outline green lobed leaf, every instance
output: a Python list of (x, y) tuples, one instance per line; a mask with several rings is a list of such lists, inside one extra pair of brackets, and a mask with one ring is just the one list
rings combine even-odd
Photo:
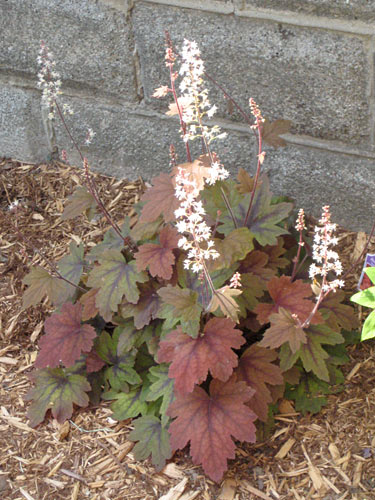
[(104, 373), (102, 371), (96, 372), (88, 373), (87, 378), (90, 385), (91, 389), (88, 394), (89, 398), (90, 404), (94, 406), (98, 406), (102, 398), (103, 390), (105, 383)]
[(127, 393), (122, 392), (115, 395), (116, 401), (111, 404), (111, 409), (113, 412), (112, 418), (116, 420), (125, 420), (129, 418), (133, 418), (138, 416), (139, 414), (143, 414), (147, 412), (147, 403), (141, 400), (141, 388), (137, 388), (132, 390)]
[(127, 382), (132, 385), (141, 383), (142, 381), (140, 377), (134, 369), (135, 357), (137, 353), (133, 350), (128, 352), (125, 345), (118, 347), (120, 331), (116, 329), (112, 336), (104, 330), (95, 342), (95, 349), (100, 358), (110, 365), (105, 371), (105, 376), (114, 390), (122, 391)]
[(307, 373), (311, 371), (320, 379), (329, 382), (329, 374), (327, 362), (330, 356), (322, 347), (322, 345), (333, 345), (343, 343), (344, 339), (341, 334), (332, 330), (324, 325), (311, 325), (305, 330), (306, 336), (306, 342), (301, 345), (300, 349), (293, 353), (290, 348), (289, 344), (283, 344), (280, 351), (280, 367), (282, 371), (286, 371), (294, 365), (298, 358), (300, 358)]
[[(198, 293), (198, 298), (197, 302), (201, 305), (205, 307), (208, 305), (210, 298), (210, 293), (204, 282), (200, 279), (199, 274), (184, 268), (184, 257), (182, 254), (177, 262), (178, 279), (178, 283), (181, 287), (190, 289)], [(237, 270), (238, 264), (228, 269), (224, 268), (210, 273), (211, 278), (214, 285), (215, 289), (219, 288), (232, 277), (234, 273)]]
[(218, 251), (220, 255), (217, 259), (209, 261), (208, 266), (209, 271), (218, 270), (224, 268), (228, 268), (240, 261), (242, 261), (250, 251), (254, 248), (253, 237), (248, 228), (242, 226), (241, 228), (235, 229), (231, 232), (223, 239), (214, 238), (214, 241), (216, 250)]
[(96, 202), (94, 198), (90, 192), (84, 187), (80, 186), (75, 189), (73, 194), (69, 196), (61, 218), (65, 220), (73, 218), (85, 212), (88, 219), (91, 220), (95, 216), (96, 208)]
[(155, 221), (149, 222), (144, 222), (138, 221), (131, 230), (130, 235), (136, 242), (140, 242), (151, 239), (157, 234), (159, 229), (163, 223), (162, 217), (158, 217)]
[(99, 258), (100, 265), (95, 267), (90, 273), (87, 282), (88, 287), (98, 288), (99, 290), (96, 296), (96, 304), (101, 315), (107, 321), (111, 320), (113, 312), (116, 312), (121, 301), (124, 296), (129, 303), (137, 304), (140, 295), (137, 283), (145, 283), (148, 279), (146, 272), (138, 272), (136, 268), (136, 261), (134, 260), (127, 263), (124, 257), (120, 251), (112, 249), (105, 252)]
[(70, 253), (59, 260), (58, 265), (59, 270), (63, 277), (67, 279), (77, 285), (79, 284), (83, 271), (85, 263), (84, 258), (84, 246), (82, 245), (77, 246), (76, 242), (70, 242)]
[[(262, 176), (255, 192), (251, 212), (246, 225), (257, 241), (261, 245), (276, 245), (278, 236), (289, 233), (278, 224), (287, 218), (293, 207), (292, 203), (283, 203), (272, 204), (272, 194), (270, 190), (268, 177), (264, 175)], [(242, 197), (238, 205), (232, 205), (236, 226), (227, 209), (219, 220), (223, 223), (218, 226), (217, 231), (227, 235), (237, 227), (243, 227), (250, 201), (250, 193)]]
[(47, 368), (35, 371), (32, 378), (36, 385), (28, 393), (25, 398), (28, 401), (32, 400), (28, 413), (30, 424), (33, 428), (43, 421), (48, 408), (52, 410), (52, 415), (61, 423), (72, 416), (73, 408), (73, 403), (83, 407), (87, 406), (89, 401), (87, 393), (91, 388), (87, 380), (83, 375), (71, 374), (62, 368)]
[(139, 330), (136, 328), (131, 320), (126, 320), (121, 322), (120, 326), (116, 327), (114, 331), (114, 335), (118, 340), (117, 351), (122, 353), (130, 351), (135, 347), (139, 347), (142, 342), (142, 330)]
[(284, 343), (281, 347), (279, 353), (280, 365), (280, 369), (284, 372), (285, 372), (293, 367), (299, 358), (300, 351), (297, 351), (293, 353), (291, 349), (290, 348), (289, 343)]
[(253, 312), (258, 303), (258, 299), (264, 294), (265, 289), (265, 285), (261, 278), (251, 273), (245, 273), (241, 275), (241, 286), (242, 294), (236, 299), (238, 303), (247, 309), (248, 311)]
[(181, 287), (168, 285), (169, 286), (159, 289), (157, 293), (168, 307), (163, 307), (159, 313), (158, 317), (161, 318), (170, 319), (170, 324), (172, 328), (180, 321), (183, 332), (194, 338), (198, 336), (200, 325), (200, 320), (202, 311), (202, 307), (197, 303), (198, 297), (197, 292), (187, 288), (181, 289)]
[[(341, 369), (336, 366), (332, 364), (328, 363), (329, 377), (330, 377), (329, 381), (331, 385), (331, 392), (332, 393), (337, 393), (343, 391), (345, 388), (345, 377)], [(332, 386), (336, 386), (334, 389)]]
[(168, 408), (174, 399), (174, 380), (168, 377), (169, 366), (165, 364), (162, 364), (151, 368), (149, 376), (152, 382), (146, 397), (146, 401), (155, 401), (162, 397), (162, 403), (160, 409), (162, 425), (165, 426), (170, 418), (166, 414)]
[(143, 460), (152, 455), (152, 462), (158, 472), (165, 466), (166, 460), (172, 456), (168, 431), (157, 417), (148, 415), (139, 418), (133, 422), (134, 426), (134, 430), (129, 435), (129, 439), (132, 441), (138, 441), (133, 450), (134, 455), (136, 460)]
[(66, 297), (75, 292), (75, 288), (62, 280), (49, 274), (47, 271), (39, 266), (33, 266), (28, 274), (23, 278), (23, 284), (28, 285), (27, 289), (23, 295), (22, 311), (29, 307), (37, 304), (42, 301), (46, 294), (53, 305), (57, 306), (61, 305), (66, 301)]
[(335, 365), (342, 365), (346, 363), (350, 360), (349, 356), (348, 356), (346, 347), (344, 343), (340, 344), (336, 344), (331, 346), (326, 344), (325, 349), (329, 355), (329, 363)]
[[(103, 253), (108, 250), (116, 250), (121, 251), (124, 247), (124, 241), (116, 231), (111, 227), (104, 235), (103, 241), (97, 244), (90, 251), (87, 257), (90, 260), (98, 260)], [(124, 238), (130, 235), (130, 217), (126, 216), (122, 225), (120, 229), (121, 233)]]
[(161, 336), (162, 326), (162, 321), (154, 321), (149, 325), (142, 330), (142, 339), (147, 346), (148, 352), (154, 357), (158, 349)]
[(321, 380), (312, 374), (304, 374), (301, 379), (298, 385), (294, 386), (287, 385), (285, 393), (285, 398), (295, 400), (295, 407), (296, 411), (301, 411), (304, 416), (308, 412), (313, 414), (318, 413), (327, 403), (327, 399), (325, 395), (330, 393), (331, 391), (328, 383)]
[[(211, 216), (213, 220), (216, 220), (218, 211), (221, 213), (220, 217), (220, 221), (222, 221), (222, 217), (229, 215), (228, 209), (223, 197), (222, 191), (224, 192), (231, 208), (237, 207), (243, 198), (243, 196), (239, 193), (237, 188), (238, 184), (232, 179), (228, 179), (224, 181), (219, 181), (210, 186), (206, 185), (204, 189), (201, 193), (201, 197), (204, 202), (204, 207), (207, 213)], [(233, 226), (232, 229), (236, 229)]]
[(343, 331), (341, 332), (344, 338), (345, 338), (345, 342), (344, 344), (345, 346), (358, 344), (361, 340), (360, 339), (360, 333), (358, 330), (354, 330), (352, 331)]
[(300, 357), (302, 361), (304, 367), (307, 372), (313, 371), (320, 379), (329, 382), (329, 375), (327, 365), (324, 361), (329, 358), (328, 353), (323, 349), (321, 344), (318, 339), (313, 338), (309, 337), (307, 343), (303, 344), (300, 350)]

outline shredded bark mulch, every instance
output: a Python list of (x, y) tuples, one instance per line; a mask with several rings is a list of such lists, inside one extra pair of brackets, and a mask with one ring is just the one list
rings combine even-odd
[[(30, 428), (26, 416), (27, 406), (23, 398), (31, 386), (28, 376), (37, 354), (37, 343), (43, 329), (43, 323), (51, 309), (46, 301), (38, 306), (21, 311), (23, 280), (31, 265), (39, 264), (49, 269), (39, 250), (54, 263), (66, 253), (71, 239), (90, 247), (100, 240), (108, 225), (100, 216), (90, 224), (83, 215), (71, 221), (60, 220), (65, 201), (81, 181), (81, 170), (60, 163), (33, 165), (4, 159), (0, 163), (0, 448), (0, 498), (7, 500), (103, 500), (167, 500), (322, 499), (326, 500), (351, 499), (363, 500), (375, 499), (375, 343), (371, 341), (349, 347), (350, 362), (344, 368), (346, 379), (344, 392), (329, 396), (329, 404), (319, 414), (303, 416), (295, 411), (291, 402), (283, 401), (269, 438), (254, 445), (239, 442), (236, 454), (222, 483), (218, 486), (205, 477), (201, 468), (192, 464), (185, 450), (176, 454), (161, 473), (156, 473), (149, 461), (137, 463), (132, 454), (133, 443), (127, 439), (132, 421), (117, 422), (112, 420), (108, 402), (101, 403), (99, 407), (74, 410), (73, 418), (61, 426), (50, 417), (36, 429)], [(144, 188), (142, 180), (131, 182), (94, 174), (96, 184), (110, 214), (120, 224), (125, 215), (135, 216), (133, 205), (139, 198)], [(366, 235), (339, 229), (339, 251), (344, 268), (348, 268), (365, 246)], [(359, 265), (346, 280), (346, 289), (353, 294), (361, 270)], [(369, 249), (375, 251), (375, 239)], [(19, 205), (8, 210), (16, 200)]]

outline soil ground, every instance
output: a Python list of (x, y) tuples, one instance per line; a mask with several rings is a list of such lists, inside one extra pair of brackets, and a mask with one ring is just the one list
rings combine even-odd
[[(175, 455), (161, 473), (156, 473), (149, 461), (137, 463), (132, 454), (133, 445), (127, 438), (132, 421), (116, 422), (111, 419), (109, 404), (105, 402), (94, 408), (76, 409), (71, 420), (61, 426), (49, 416), (36, 430), (29, 427), (26, 414), (28, 405), (23, 398), (31, 386), (28, 376), (37, 353), (37, 342), (43, 331), (43, 322), (52, 309), (46, 301), (38, 306), (21, 311), (23, 280), (31, 265), (39, 264), (49, 268), (36, 249), (55, 262), (66, 253), (71, 240), (82, 241), (89, 246), (100, 240), (107, 226), (103, 218), (89, 224), (83, 215), (71, 221), (61, 221), (61, 215), (65, 200), (81, 182), (79, 170), (60, 163), (33, 165), (3, 159), (0, 163), (0, 475), (0, 498), (6, 500), (143, 500), (160, 499), (167, 500), (322, 499), (326, 500), (351, 499), (375, 499), (375, 343), (371, 341), (349, 347), (350, 362), (343, 368), (346, 378), (344, 392), (329, 396), (329, 404), (317, 415), (301, 416), (288, 401), (280, 407), (275, 426), (266, 440), (255, 445), (238, 444), (236, 459), (231, 461), (223, 482), (218, 486), (205, 477), (201, 468), (192, 464), (186, 450)], [(129, 182), (95, 174), (95, 180), (105, 204), (119, 224), (126, 213), (135, 216), (132, 207), (144, 188), (143, 181)], [(365, 233), (354, 233), (339, 228), (339, 252), (345, 269), (360, 254), (366, 239)], [(353, 293), (361, 268), (353, 270), (346, 282), (348, 292)], [(17, 199), (20, 204), (12, 212), (8, 207)]]

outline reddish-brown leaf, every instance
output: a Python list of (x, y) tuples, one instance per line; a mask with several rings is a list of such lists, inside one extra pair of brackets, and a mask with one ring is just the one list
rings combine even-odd
[(137, 263), (138, 272), (144, 270), (148, 267), (150, 273), (153, 277), (157, 276), (162, 278), (168, 280), (172, 277), (173, 267), (175, 260), (175, 256), (173, 253), (173, 249), (177, 248), (177, 244), (179, 240), (179, 236), (175, 228), (168, 225), (163, 228), (160, 233), (159, 244), (149, 243), (144, 244), (139, 247), (139, 251), (134, 256)]
[[(290, 277), (286, 276), (272, 278), (268, 284), (268, 290), (270, 295), (273, 300), (272, 304), (258, 304), (255, 309), (258, 321), (263, 324), (269, 322), (270, 315), (278, 312), (281, 306), (292, 314), (296, 314), (302, 323), (310, 314), (314, 306), (314, 302), (305, 298), (312, 295), (311, 285), (305, 283), (301, 280), (291, 281)], [(319, 312), (317, 312), (312, 319), (312, 324), (322, 323), (323, 321)]]
[(175, 188), (171, 176), (165, 173), (163, 173), (153, 179), (153, 187), (147, 190), (140, 200), (146, 202), (139, 219), (142, 222), (154, 222), (162, 213), (166, 223), (175, 220), (174, 212), (179, 206), (179, 201), (175, 195)]
[(190, 452), (194, 463), (202, 465), (207, 475), (215, 481), (219, 481), (227, 468), (227, 458), (235, 458), (235, 446), (232, 437), (241, 441), (255, 442), (256, 436), (256, 429), (253, 422), (256, 418), (255, 414), (245, 404), (252, 396), (253, 390), (243, 382), (236, 382), (234, 377), (224, 383), (214, 379), (210, 385), (210, 395), (201, 388), (197, 386), (192, 393), (178, 396), (176, 400), (168, 407), (167, 414), (172, 417), (178, 417), (170, 424), (169, 431), (171, 438), (171, 448), (176, 449), (183, 449), (190, 440)]
[(161, 300), (159, 296), (156, 292), (159, 286), (157, 282), (153, 281), (140, 285), (140, 298), (137, 304), (132, 304), (125, 299), (124, 298), (120, 307), (120, 315), (124, 318), (133, 318), (135, 327), (141, 329), (148, 325), (151, 321), (157, 317), (161, 304)]
[(276, 273), (276, 269), (268, 267), (269, 256), (265, 253), (258, 250), (254, 250), (247, 255), (245, 259), (241, 262), (240, 273), (251, 273), (257, 276), (261, 279), (262, 284), (265, 285)]
[(241, 286), (242, 294), (238, 298), (238, 303), (246, 308), (248, 312), (252, 312), (260, 300), (257, 300), (263, 295), (266, 287), (262, 281), (259, 277), (251, 273), (241, 273)]
[(291, 120), (279, 119), (271, 122), (266, 118), (262, 126), (262, 137), (264, 142), (274, 147), (274, 148), (287, 146), (285, 140), (279, 136), (283, 134), (288, 133), (291, 127)]
[(286, 253), (286, 248), (284, 248), (284, 242), (283, 238), (279, 237), (277, 241), (278, 241), (277, 245), (267, 245), (262, 247), (262, 251), (266, 253), (269, 259), (266, 267), (273, 269), (277, 271), (278, 268), (283, 269), (289, 264), (289, 260), (281, 256)]
[(196, 384), (203, 382), (210, 371), (213, 377), (224, 381), (228, 380), (238, 363), (238, 357), (231, 349), (238, 349), (245, 341), (240, 330), (235, 329), (235, 324), (232, 320), (225, 318), (211, 318), (205, 326), (203, 335), (195, 339), (184, 333), (180, 327), (169, 333), (161, 343), (158, 353), (158, 362), (172, 362), (169, 371), (169, 378), (175, 378), (175, 387), (178, 392), (183, 393), (191, 392)]
[(98, 371), (105, 366), (105, 362), (100, 358), (96, 352), (97, 351), (90, 351), (87, 356), (86, 359), (86, 369), (87, 373), (97, 372)]
[(44, 326), (46, 334), (40, 339), (39, 346), (41, 350), (34, 365), (38, 368), (51, 367), (59, 366), (60, 363), (67, 367), (73, 365), (80, 357), (82, 352), (89, 352), (93, 344), (93, 340), (96, 336), (96, 331), (91, 325), (85, 324), (81, 324), (82, 306), (80, 303), (75, 304), (65, 303), (62, 307), (60, 313), (55, 313), (46, 320)]
[(239, 183), (237, 186), (237, 190), (242, 194), (250, 193), (253, 191), (254, 185), (254, 179), (250, 177), (250, 176), (247, 172), (247, 171), (240, 167), (237, 177)]
[(358, 318), (355, 314), (355, 311), (353, 307), (342, 303), (345, 299), (345, 292), (342, 290), (338, 290), (334, 293), (332, 293), (325, 297), (321, 303), (320, 307), (323, 313), (326, 310), (330, 312), (329, 316), (325, 323), (329, 327), (336, 331), (344, 329), (349, 331), (358, 328)]
[(99, 289), (93, 288), (81, 296), (79, 300), (83, 306), (82, 317), (82, 321), (86, 321), (94, 317), (98, 314), (99, 310), (96, 305), (96, 296)]
[(248, 403), (249, 407), (253, 410), (260, 420), (267, 421), (268, 411), (268, 404), (272, 402), (272, 396), (270, 391), (266, 384), (275, 385), (283, 384), (284, 380), (282, 373), (279, 367), (271, 362), (276, 360), (278, 356), (274, 350), (266, 349), (259, 346), (259, 344), (252, 344), (241, 356), (238, 367), (236, 370), (237, 379), (245, 382), (256, 391), (254, 395)]
[(289, 341), (291, 352), (294, 353), (300, 348), (301, 343), (306, 343), (307, 339), (305, 331), (298, 324), (295, 318), (293, 318), (290, 312), (280, 306), (278, 313), (275, 313), (270, 316), (271, 326), (265, 331), (263, 339), (259, 344), (262, 347), (276, 348)]

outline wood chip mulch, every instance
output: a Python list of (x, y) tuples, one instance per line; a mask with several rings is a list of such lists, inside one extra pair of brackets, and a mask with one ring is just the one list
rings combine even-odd
[[(375, 343), (371, 341), (350, 347), (350, 362), (344, 368), (346, 379), (344, 392), (329, 396), (329, 404), (317, 415), (303, 416), (295, 411), (290, 402), (284, 402), (268, 439), (255, 445), (240, 443), (223, 482), (218, 486), (205, 477), (201, 468), (192, 464), (186, 451), (177, 453), (161, 473), (156, 473), (149, 461), (137, 463), (132, 454), (133, 444), (127, 438), (131, 425), (131, 421), (117, 422), (112, 420), (108, 401), (95, 408), (76, 409), (71, 420), (60, 426), (50, 417), (36, 429), (30, 428), (26, 417), (27, 405), (23, 398), (31, 386), (28, 376), (37, 353), (37, 343), (43, 329), (43, 322), (51, 310), (46, 301), (40, 305), (21, 312), (23, 280), (31, 265), (40, 264), (49, 269), (36, 249), (55, 262), (65, 254), (72, 239), (90, 246), (99, 241), (108, 225), (102, 217), (89, 224), (84, 216), (68, 221), (60, 221), (64, 202), (80, 182), (81, 170), (60, 163), (35, 165), (0, 159), (0, 467), (0, 498), (6, 500), (152, 500), (204, 500), (285, 499), (364, 500), (375, 499)], [(94, 173), (95, 181), (106, 206), (116, 221), (120, 223), (125, 214), (135, 215), (132, 206), (139, 198), (144, 186), (143, 181), (129, 182)], [(339, 228), (339, 252), (345, 270), (360, 253), (365, 243), (366, 234), (346, 231)], [(345, 282), (349, 293), (354, 293), (360, 270), (356, 269)], [(14, 201), (19, 201), (16, 209), (8, 210)], [(375, 251), (375, 240), (369, 249)]]

